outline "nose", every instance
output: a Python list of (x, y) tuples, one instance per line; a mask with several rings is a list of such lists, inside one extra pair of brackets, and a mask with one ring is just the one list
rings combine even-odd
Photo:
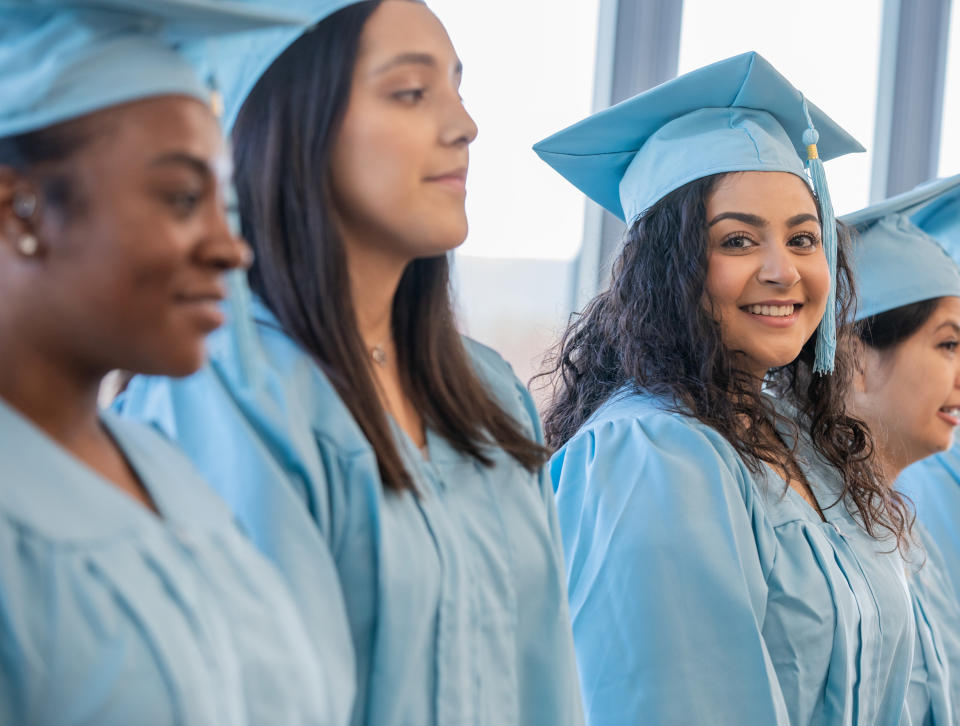
[(762, 264), (758, 272), (758, 279), (762, 284), (773, 285), (786, 289), (791, 288), (800, 282), (801, 276), (791, 253), (785, 244), (775, 244), (767, 245), (763, 255)]
[(474, 141), (478, 133), (478, 128), (474, 120), (466, 110), (458, 91), (454, 91), (452, 99), (442, 127), (441, 135), (443, 144), (451, 146), (467, 146)]
[(208, 229), (201, 242), (196, 249), (196, 259), (203, 265), (225, 271), (239, 267), (246, 268), (252, 263), (253, 255), (250, 245), (235, 233), (229, 219), (229, 214), (224, 204), (214, 204), (208, 217)]

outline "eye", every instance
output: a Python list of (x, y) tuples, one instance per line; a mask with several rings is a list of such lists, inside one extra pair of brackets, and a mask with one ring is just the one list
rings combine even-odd
[(740, 233), (736, 233), (729, 236), (722, 241), (720, 246), (723, 249), (734, 251), (746, 250), (756, 245), (756, 243), (748, 237)]
[(181, 191), (165, 194), (165, 201), (172, 209), (177, 217), (184, 218), (189, 217), (198, 207), (202, 199), (202, 193), (191, 191)]
[(956, 352), (960, 341), (956, 340), (948, 340), (939, 344), (938, 347), (945, 350), (951, 354)]
[(398, 91), (392, 94), (395, 99), (409, 105), (415, 105), (424, 99), (426, 93), (426, 89), (421, 87), (411, 88)]
[(797, 234), (788, 241), (788, 246), (803, 249), (811, 249), (815, 248), (819, 245), (820, 241), (818, 237), (808, 232)]

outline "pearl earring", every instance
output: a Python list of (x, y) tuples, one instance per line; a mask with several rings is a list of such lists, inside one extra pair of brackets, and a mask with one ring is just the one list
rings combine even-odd
[(38, 253), (39, 249), (39, 242), (36, 236), (29, 234), (24, 234), (17, 240), (17, 249), (23, 256), (32, 257)]

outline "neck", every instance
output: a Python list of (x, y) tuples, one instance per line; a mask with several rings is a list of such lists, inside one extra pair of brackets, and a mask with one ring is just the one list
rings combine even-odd
[(356, 316), (359, 333), (367, 348), (392, 345), (392, 315), (394, 298), (402, 276), (410, 260), (366, 246), (347, 244), (347, 260), (352, 300)]
[(0, 397), (60, 444), (68, 448), (78, 439), (100, 429), (97, 396), (102, 375), (90, 372), (83, 373), (77, 365), (61, 356), (40, 354), (18, 343), (18, 337), (11, 335), (0, 335), (0, 345), (5, 353), (0, 358)]
[(886, 485), (892, 487), (902, 471), (914, 461), (901, 446), (893, 445), (886, 436), (881, 433), (880, 429), (873, 429), (874, 433), (876, 449), (876, 458)]

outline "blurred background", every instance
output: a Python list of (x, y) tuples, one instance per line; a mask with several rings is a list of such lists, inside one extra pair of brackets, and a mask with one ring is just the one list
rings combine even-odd
[(692, 69), (746, 51), (757, 50), (813, 101), (854, 135), (869, 151), (826, 164), (836, 211), (843, 214), (937, 176), (960, 173), (960, 12), (951, 12), (951, 0), (509, 0), (483, 0), (482, 6), (462, 0), (427, 0), (448, 31), (465, 67), (462, 94), (481, 131), (472, 147), (467, 202), (471, 233), (456, 255), (456, 279), (464, 332), (502, 352), (525, 383), (540, 368), (543, 355), (555, 342), (569, 315), (605, 285), (624, 225), (586, 199), (537, 158), (530, 148), (535, 142), (591, 113)]

